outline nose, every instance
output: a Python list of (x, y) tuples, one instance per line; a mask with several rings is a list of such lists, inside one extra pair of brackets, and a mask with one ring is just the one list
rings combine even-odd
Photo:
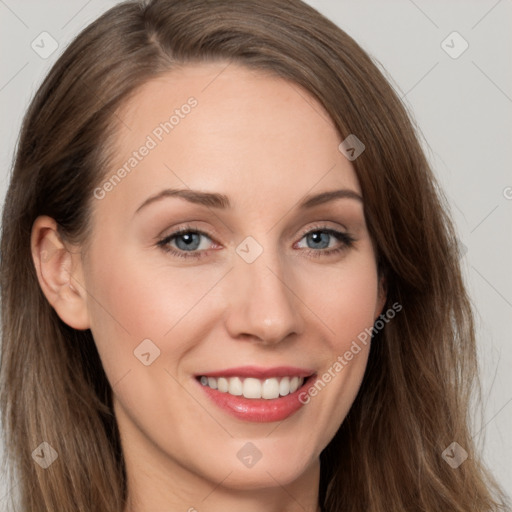
[(266, 249), (254, 262), (248, 263), (235, 254), (235, 267), (231, 273), (228, 288), (228, 309), (225, 322), (226, 327), (230, 335), (235, 339), (250, 338), (266, 345), (274, 345), (293, 335), (302, 333), (304, 328), (304, 322), (301, 312), (302, 303), (295, 290), (297, 286), (294, 282), (293, 273), (290, 268), (285, 268), (277, 255)]

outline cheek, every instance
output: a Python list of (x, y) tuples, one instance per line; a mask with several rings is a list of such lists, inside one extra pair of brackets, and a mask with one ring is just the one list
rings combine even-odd
[(122, 259), (118, 260), (114, 266), (99, 268), (94, 277), (94, 288), (103, 300), (108, 311), (116, 322), (136, 337), (145, 336), (162, 337), (173, 325), (176, 321), (186, 313), (197, 299), (201, 286), (197, 277), (187, 270), (169, 272), (169, 269), (152, 267), (144, 264), (142, 257), (139, 261)]
[(362, 251), (358, 253), (353, 253), (346, 261), (341, 263), (335, 268), (327, 268), (319, 266), (315, 268), (310, 268), (303, 274), (308, 276), (301, 279), (302, 287), (301, 295), (308, 307), (321, 323), (328, 343), (336, 353), (344, 352), (351, 343), (359, 334), (372, 326), (378, 313), (378, 279), (375, 262), (370, 251)]
[(215, 304), (206, 296), (225, 271), (207, 266), (200, 268), (171, 267), (146, 255), (125, 250), (121, 256), (108, 255), (105, 244), (98, 243), (90, 258), (94, 263), (86, 274), (86, 283), (89, 299), (88, 305), (92, 332), (107, 374), (113, 381), (134, 365), (139, 366), (135, 353), (144, 340), (150, 340), (154, 345), (144, 345), (163, 356), (155, 361), (160, 366), (169, 355), (176, 363), (195, 338), (192, 334), (200, 330), (196, 320), (199, 316), (203, 319), (201, 323), (207, 325), (208, 319), (215, 316)]
[(314, 293), (310, 293), (307, 303), (313, 305), (314, 312), (322, 322), (316, 322), (324, 334), (321, 341), (317, 339), (317, 343), (324, 343), (321, 347), (314, 348), (322, 352), (322, 369), (318, 374), (317, 380), (301, 397), (301, 401), (311, 408), (319, 424), (326, 425), (322, 432), (320, 446), (326, 445), (332, 438), (349, 411), (360, 387), (366, 368), (371, 340), (371, 330), (378, 313), (378, 280), (375, 263), (370, 251), (349, 259), (335, 272), (331, 269), (320, 268), (309, 274), (308, 283), (317, 282)]

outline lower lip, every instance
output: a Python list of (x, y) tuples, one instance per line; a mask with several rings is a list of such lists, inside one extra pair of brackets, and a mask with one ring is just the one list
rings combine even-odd
[(235, 417), (246, 421), (257, 422), (269, 422), (282, 421), (301, 409), (304, 404), (299, 399), (299, 394), (304, 392), (305, 386), (310, 386), (315, 376), (312, 376), (305, 380), (301, 387), (294, 392), (288, 395), (274, 399), (248, 399), (242, 396), (235, 396), (228, 393), (219, 391), (203, 385), (196, 379), (196, 381), (206, 394), (215, 404)]

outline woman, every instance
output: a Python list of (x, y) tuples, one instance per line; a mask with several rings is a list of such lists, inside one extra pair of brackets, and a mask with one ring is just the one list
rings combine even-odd
[(118, 4), (85, 29), (65, 51), (37, 92), (25, 119), (3, 217), (2, 254), (2, 413), (9, 455), (16, 466), (21, 510), (138, 512), (143, 510), (374, 511), (502, 510), (506, 499), (477, 456), (467, 424), (469, 398), (477, 377), (473, 318), (459, 268), (456, 235), (404, 107), (372, 61), (350, 37), (303, 2), (258, 1), (156, 0)]

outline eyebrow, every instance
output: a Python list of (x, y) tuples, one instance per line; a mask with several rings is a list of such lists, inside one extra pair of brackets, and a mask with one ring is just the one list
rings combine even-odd
[[(229, 199), (226, 195), (218, 193), (200, 191), (189, 189), (165, 189), (145, 200), (137, 209), (135, 213), (137, 213), (142, 209), (150, 204), (161, 200), (165, 198), (178, 197), (195, 204), (221, 209), (228, 209), (232, 207)], [(306, 196), (298, 205), (298, 209), (302, 210), (307, 209), (338, 199), (346, 198), (356, 200), (362, 203), (363, 199), (361, 195), (354, 191), (349, 189), (340, 189), (320, 193), (315, 195)]]

